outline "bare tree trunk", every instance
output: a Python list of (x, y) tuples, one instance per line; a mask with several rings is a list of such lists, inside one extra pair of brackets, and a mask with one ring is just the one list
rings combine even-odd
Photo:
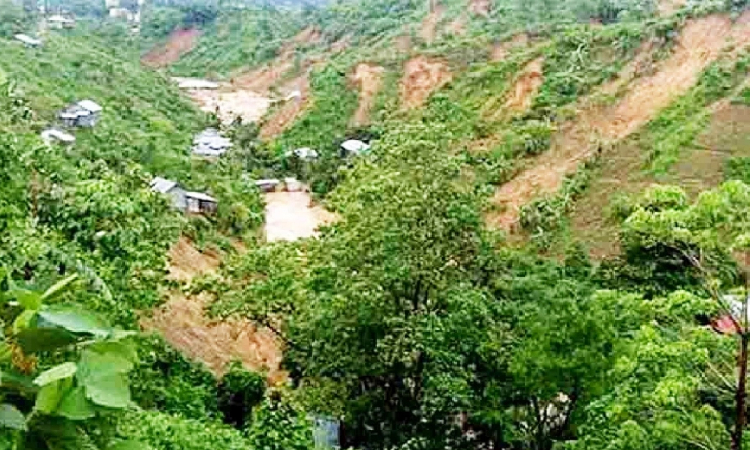
[(732, 436), (732, 450), (741, 450), (743, 433), (746, 422), (746, 410), (745, 406), (747, 369), (748, 359), (748, 334), (742, 333), (740, 337), (740, 352), (738, 356), (739, 376), (737, 389), (735, 395), (736, 405), (735, 424)]

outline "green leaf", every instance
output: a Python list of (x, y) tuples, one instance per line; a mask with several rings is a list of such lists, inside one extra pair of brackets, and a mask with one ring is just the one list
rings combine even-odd
[(42, 301), (49, 301), (54, 300), (58, 296), (65, 292), (66, 288), (74, 281), (76, 280), (78, 276), (76, 273), (64, 279), (59, 281), (45, 291), (41, 298)]
[[(93, 378), (121, 373), (126, 373), (132, 369), (134, 364), (129, 358), (131, 355), (127, 353), (120, 353), (120, 346), (94, 347), (83, 351), (79, 363), (79, 378), (84, 379)], [(108, 350), (105, 352), (96, 351), (96, 348)]]
[(67, 306), (53, 306), (44, 309), (39, 312), (40, 326), (48, 324), (60, 327), (77, 334), (82, 333), (90, 334), (100, 337), (106, 337), (110, 335), (113, 330), (104, 321), (95, 315), (87, 311), (78, 308)]
[(0, 341), (0, 362), (9, 361), (12, 357), (12, 349), (8, 342), (4, 341)]
[(30, 327), (34, 318), (36, 317), (37, 311), (32, 309), (27, 309), (17, 316), (13, 323), (13, 333), (17, 334), (26, 329)]
[(35, 400), (34, 410), (46, 414), (51, 414), (56, 410), (64, 393), (61, 382), (54, 382), (46, 385), (40, 390)]
[(14, 406), (7, 403), (0, 404), (0, 424), (4, 427), (19, 430), (26, 430), (25, 416)]
[[(115, 342), (111, 341), (105, 342), (98, 342), (88, 346), (86, 350), (89, 352), (94, 352), (103, 355), (110, 355), (131, 362), (136, 362), (138, 359), (138, 353), (136, 345), (131, 341), (119, 341)], [(131, 370), (132, 367), (122, 370), (127, 371)], [(87, 356), (89, 359), (91, 356)]]
[(51, 351), (72, 344), (78, 339), (73, 335), (65, 330), (58, 328), (26, 328), (16, 335), (16, 341), (21, 347), (26, 354), (47, 351)]
[(72, 377), (77, 372), (77, 365), (72, 362), (65, 362), (45, 371), (34, 380), (34, 383), (40, 386), (44, 386), (58, 380)]
[(24, 289), (20, 289), (11, 292), (11, 293), (21, 306), (28, 310), (37, 310), (41, 307), (42, 303), (42, 298), (40, 294), (36, 292)]
[(39, 391), (39, 387), (33, 383), (32, 378), (26, 375), (11, 369), (7, 370), (3, 370), (1, 376), (2, 388), (9, 388), (14, 390), (21, 391), (26, 394), (33, 394)]
[(148, 448), (146, 445), (138, 441), (134, 441), (128, 440), (130, 441), (120, 441), (113, 444), (107, 447), (107, 450), (143, 450)]
[(88, 378), (85, 382), (86, 397), (96, 404), (102, 406), (113, 408), (125, 408), (131, 405), (130, 391), (125, 374), (114, 374), (110, 375), (92, 378)]
[(55, 413), (71, 420), (85, 420), (95, 416), (95, 411), (93, 406), (87, 399), (83, 387), (79, 386), (67, 392)]

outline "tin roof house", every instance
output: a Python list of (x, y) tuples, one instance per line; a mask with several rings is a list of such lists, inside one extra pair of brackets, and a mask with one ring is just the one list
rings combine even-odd
[(99, 120), (101, 112), (103, 109), (100, 105), (90, 100), (84, 100), (68, 107), (59, 113), (58, 117), (65, 126), (72, 127), (94, 127)]
[(204, 193), (189, 191), (186, 190), (177, 182), (160, 177), (156, 177), (149, 182), (152, 191), (171, 197), (173, 207), (181, 211), (196, 214), (211, 214), (215, 213), (219, 202), (214, 198)]
[(59, 15), (53, 15), (46, 19), (47, 24), (49, 28), (55, 29), (72, 28), (75, 26), (75, 20), (71, 19), (58, 14)]
[(177, 182), (160, 177), (156, 177), (150, 182), (150, 186), (153, 191), (170, 197), (172, 201), (172, 205), (176, 208), (183, 211), (187, 208), (186, 190), (181, 187)]
[(38, 47), (42, 45), (42, 41), (38, 39), (36, 39), (24, 34), (17, 34), (13, 37), (18, 41), (21, 42), (28, 47)]
[(195, 137), (193, 144), (192, 150), (194, 154), (205, 157), (219, 157), (228, 151), (232, 146), (231, 140), (221, 135), (218, 130), (212, 128), (208, 128)]
[(360, 140), (351, 139), (343, 142), (340, 146), (343, 154), (342, 156), (347, 156), (352, 155), (356, 156), (364, 154), (368, 152), (370, 148), (370, 145)]
[(217, 211), (218, 202), (216, 199), (204, 193), (194, 192), (190, 191), (185, 194), (187, 202), (187, 212), (195, 214), (213, 214)]

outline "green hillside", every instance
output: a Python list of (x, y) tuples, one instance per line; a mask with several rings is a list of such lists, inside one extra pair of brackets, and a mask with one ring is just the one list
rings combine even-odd
[[(140, 37), (127, 38), (109, 20), (46, 36), (40, 49), (0, 40), (0, 185), (2, 313), (0, 447), (25, 448), (312, 450), (327, 437), (350, 449), (665, 450), (740, 449), (747, 445), (746, 386), (750, 330), (746, 301), (750, 287), (750, 152), (750, 9), (741, 1), (547, 0), (380, 0), (369, 2), (337, 1), (317, 6), (245, 6), (211, 3), (150, 6)], [(201, 112), (168, 81), (167, 75), (201, 76), (222, 81), (221, 94), (256, 92), (276, 99), (298, 88), (300, 95), (274, 102), (258, 123), (223, 123)], [(273, 243), (265, 231), (281, 198), (331, 215), (312, 237)], [(75, 130), (75, 146), (45, 145), (39, 137), (61, 107), (87, 97), (105, 107), (96, 127)], [(219, 198), (215, 216), (180, 215), (147, 187), (156, 174)], [(191, 136), (209, 125), (220, 127), (235, 146), (213, 163), (190, 156)], [(291, 177), (304, 181), (312, 192), (260, 192), (253, 180)], [(340, 144), (352, 138), (372, 145), (362, 154), (344, 154)], [(318, 156), (305, 161), (288, 152), (304, 146), (316, 150)], [(288, 222), (307, 222), (308, 216), (286, 212)], [(139, 65), (132, 49), (150, 45)], [(161, 332), (132, 336), (118, 328)]]

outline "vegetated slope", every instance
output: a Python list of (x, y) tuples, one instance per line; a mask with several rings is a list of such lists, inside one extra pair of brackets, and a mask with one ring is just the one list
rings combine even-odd
[(103, 106), (102, 119), (96, 128), (78, 132), (75, 153), (101, 158), (115, 166), (121, 166), (128, 161), (138, 162), (153, 170), (168, 176), (188, 168), (189, 162), (187, 150), (192, 132), (200, 128), (202, 118), (170, 82), (160, 76), (141, 69), (136, 61), (130, 62), (121, 60), (108, 50), (82, 38), (62, 38), (51, 35), (41, 49), (26, 49), (14, 42), (2, 41), (4, 58), (0, 62), (0, 67), (7, 77), (16, 80), (18, 87), (29, 101), (38, 127), (55, 124), (58, 111), (71, 103), (88, 98)]
[(733, 43), (741, 47), (749, 42), (747, 21), (750, 15), (746, 14), (734, 25), (728, 16), (712, 16), (690, 20), (681, 31), (672, 54), (658, 67), (653, 75), (638, 79), (629, 87), (626, 95), (613, 106), (597, 107), (588, 106), (573, 120), (573, 124), (562, 129), (553, 140), (552, 148), (530, 164), (530, 168), (499, 188), (493, 199), (494, 203), (505, 207), (505, 212), (492, 219), (494, 225), (508, 228), (517, 222), (520, 207), (536, 196), (557, 192), (565, 176), (569, 174), (594, 153), (599, 144), (623, 139), (655, 117), (657, 113), (693, 86), (704, 69), (717, 58), (724, 47)]
[(279, 53), (285, 41), (291, 38), (303, 28), (298, 15), (270, 7), (266, 8), (245, 8), (237, 10), (231, 9), (220, 12), (216, 20), (204, 27), (195, 47), (170, 66), (173, 73), (179, 75), (204, 77), (210, 74), (225, 76), (243, 67), (254, 66), (272, 59)]

